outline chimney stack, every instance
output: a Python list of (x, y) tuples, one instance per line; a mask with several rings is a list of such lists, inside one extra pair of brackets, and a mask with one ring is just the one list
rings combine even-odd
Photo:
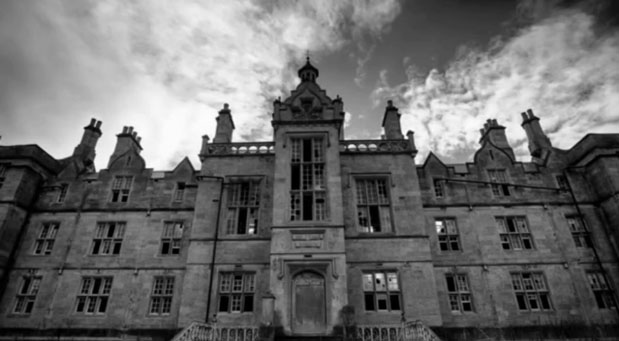
[(220, 110), (217, 119), (216, 117), (217, 122), (216, 133), (212, 143), (232, 143), (232, 133), (235, 128), (234, 123), (232, 119), (231, 112), (227, 103), (225, 103), (223, 109)]
[(528, 144), (529, 150), (533, 158), (544, 159), (552, 147), (551, 142), (542, 129), (539, 122), (539, 118), (535, 116), (532, 110), (528, 109), (527, 111), (521, 113), (523, 120), (521, 125), (525, 131), (528, 139)]
[(480, 144), (487, 142), (504, 151), (515, 161), (515, 155), (506, 137), (505, 131), (505, 127), (498, 124), (497, 119), (488, 119), (484, 124), (483, 129), (480, 129), (481, 136), (480, 140)]
[(113, 153), (110, 157), (108, 164), (108, 168), (110, 168), (111, 164), (119, 157), (124, 154), (128, 151), (133, 150), (137, 154), (141, 153), (142, 148), (140, 144), (142, 138), (138, 136), (137, 131), (134, 131), (132, 126), (124, 126), (121, 133), (117, 135), (117, 142)]
[(102, 134), (101, 127), (102, 122), (92, 118), (90, 122), (84, 129), (83, 135), (80, 143), (75, 148), (73, 153), (73, 157), (79, 159), (84, 165), (88, 166), (94, 163), (95, 157), (96, 155), (95, 150), (98, 140)]
[(387, 140), (393, 140), (404, 139), (401, 129), (400, 119), (401, 115), (398, 110), (398, 108), (394, 106), (392, 101), (389, 100), (386, 108), (382, 124), (384, 131), (384, 135)]

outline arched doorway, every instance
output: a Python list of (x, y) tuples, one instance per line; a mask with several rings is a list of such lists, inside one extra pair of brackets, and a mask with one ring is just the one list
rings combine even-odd
[(326, 321), (325, 292), (325, 280), (323, 276), (315, 272), (305, 271), (294, 276), (293, 281), (293, 314), (292, 318), (293, 326), (293, 332), (300, 334), (319, 334), (324, 333)]

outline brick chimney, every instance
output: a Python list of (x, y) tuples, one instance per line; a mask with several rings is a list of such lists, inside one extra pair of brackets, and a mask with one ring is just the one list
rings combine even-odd
[(141, 153), (142, 148), (140, 144), (142, 138), (138, 136), (136, 131), (134, 131), (132, 126), (124, 126), (122, 132), (117, 135), (117, 142), (113, 153), (110, 157), (108, 164), (108, 168), (111, 166), (112, 162), (122, 155), (131, 150), (132, 150), (137, 154)]
[(235, 127), (232, 119), (231, 112), (227, 103), (225, 103), (223, 109), (219, 111), (218, 117), (216, 118), (217, 122), (216, 133), (212, 143), (228, 143), (232, 142), (232, 134)]
[(505, 132), (505, 127), (498, 124), (497, 119), (488, 119), (484, 125), (484, 129), (480, 129), (481, 137), (479, 143), (483, 144), (488, 141), (498, 148), (504, 151), (515, 161), (515, 155), (512, 149), (507, 140)]
[(401, 129), (400, 119), (401, 115), (399, 112), (397, 107), (393, 106), (393, 101), (389, 100), (386, 108), (382, 124), (384, 131), (384, 135), (386, 139), (391, 140), (404, 139)]
[(535, 158), (545, 158), (545, 156), (552, 148), (551, 142), (542, 129), (539, 122), (539, 118), (535, 116), (532, 110), (528, 108), (527, 112), (522, 112), (523, 123), (521, 125), (525, 131), (528, 139), (528, 145), (531, 155)]
[(81, 161), (84, 165), (89, 166), (93, 164), (96, 156), (95, 149), (97, 143), (102, 134), (101, 127), (102, 122), (92, 118), (89, 124), (84, 128), (84, 132), (81, 141), (75, 148), (72, 157), (77, 159)]

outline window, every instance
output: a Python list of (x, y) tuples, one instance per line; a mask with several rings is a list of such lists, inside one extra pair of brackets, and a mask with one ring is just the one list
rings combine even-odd
[(19, 314), (29, 314), (32, 312), (36, 298), (40, 285), (41, 277), (36, 277), (26, 276), (22, 278), (21, 286), (16, 296), (16, 301), (15, 306), (13, 312)]
[(363, 284), (365, 307), (365, 311), (399, 311), (401, 306), (400, 301), (400, 292), (398, 278), (396, 272), (372, 272), (372, 273), (363, 273)]
[(5, 180), (6, 172), (8, 168), (8, 164), (6, 164), (0, 163), (0, 187), (1, 189), (3, 185)]
[(533, 249), (534, 247), (533, 242), (525, 217), (495, 217), (496, 222), (499, 230), (502, 248), (505, 250), (512, 250)]
[(555, 178), (558, 188), (562, 190), (568, 190), (569, 188), (569, 184), (567, 178), (563, 175), (556, 175)]
[(356, 179), (357, 201), (358, 224), (362, 232), (386, 232), (391, 230), (391, 220), (389, 195), (387, 189), (387, 179)]
[(227, 209), (227, 217), (226, 234), (256, 234), (258, 227), (258, 219), (260, 192), (259, 181), (242, 181), (228, 184)]
[(178, 182), (174, 193), (174, 198), (173, 200), (177, 202), (183, 201), (186, 184), (183, 182)]
[(547, 311), (552, 309), (550, 298), (545, 279), (542, 273), (521, 272), (523, 273), (512, 273), (511, 276), (513, 289), (515, 293), (519, 310), (534, 311)]
[(169, 315), (171, 310), (171, 305), (173, 297), (174, 289), (174, 277), (168, 277), (155, 277), (152, 289), (151, 297), (150, 302), (149, 314), (156, 315)]
[(458, 312), (473, 311), (472, 298), (471, 293), (469, 287), (467, 276), (464, 274), (446, 274), (446, 279), (449, 302), (451, 311), (454, 312)]
[(326, 191), (325, 182), (325, 166), (323, 140), (322, 138), (293, 138), (291, 141), (292, 146), (291, 171), (291, 194), (290, 221), (322, 221), (327, 219)]
[(180, 253), (181, 245), (183, 230), (183, 222), (165, 222), (163, 232), (161, 244), (161, 255), (177, 255)]
[(491, 184), (492, 191), (493, 195), (498, 196), (510, 196), (510, 191), (509, 186), (507, 183), (506, 170), (487, 170), (490, 181), (494, 184)]
[(77, 297), (76, 312), (87, 314), (104, 314), (108, 305), (112, 282), (113, 277), (82, 277), (81, 287)]
[(219, 294), (219, 300), (218, 311), (231, 313), (248, 312), (253, 311), (254, 302), (255, 280), (255, 273), (242, 273), (236, 272), (234, 273), (221, 273), (220, 277)]
[(120, 252), (121, 246), (125, 228), (125, 222), (104, 222), (97, 225), (91, 253), (94, 255), (118, 255)]
[(442, 198), (444, 195), (444, 184), (443, 180), (435, 179), (433, 182), (434, 189), (434, 193), (436, 198)]
[(587, 274), (588, 280), (595, 297), (597, 305), (599, 309), (616, 309), (617, 307), (616, 301), (615, 301), (613, 289), (610, 282), (602, 272), (588, 272)]
[(57, 203), (61, 203), (64, 202), (65, 199), (68, 192), (68, 184), (61, 184), (59, 190), (58, 196), (57, 199)]
[(111, 202), (127, 202), (128, 200), (133, 178), (132, 176), (118, 176), (114, 178), (112, 186), (112, 197)]
[(576, 247), (583, 248), (592, 248), (592, 244), (589, 233), (585, 228), (584, 222), (581, 216), (568, 216), (566, 218)]
[(51, 254), (53, 247), (56, 235), (59, 227), (59, 223), (55, 222), (45, 222), (41, 227), (38, 237), (35, 242), (34, 251), (34, 255), (47, 255)]
[(457, 229), (456, 220), (453, 218), (435, 218), (435, 225), (438, 237), (440, 251), (457, 251), (461, 250), (459, 242), (459, 234)]

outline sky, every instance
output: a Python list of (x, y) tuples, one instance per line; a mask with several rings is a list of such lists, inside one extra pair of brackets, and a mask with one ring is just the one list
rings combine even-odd
[(413, 130), (419, 154), (415, 161), (421, 165), (431, 150), (447, 163), (470, 161), (479, 144), (479, 130), (487, 119), (493, 118), (506, 127), (507, 137), (519, 161), (529, 161), (526, 137), (520, 125), (520, 113), (530, 108), (540, 117), (542, 126), (556, 148), (568, 149), (588, 133), (619, 133), (619, 5), (617, 1), (571, 0), (419, 0), (343, 1), (321, 0), (291, 1), (87, 0), (43, 1), (1, 0), (0, 5), (0, 145), (37, 144), (57, 159), (70, 156), (91, 118), (101, 119), (103, 135), (97, 145), (96, 169), (106, 168), (122, 126), (132, 126), (142, 138), (142, 154), (148, 167), (160, 170), (173, 169), (186, 155), (197, 169), (202, 135), (214, 136), (217, 112), (228, 102), (236, 125), (233, 141), (272, 141), (271, 113), (274, 98), (286, 98), (299, 82), (297, 73), (309, 52), (312, 64), (321, 71), (317, 81), (332, 98), (341, 95), (347, 115), (346, 139), (379, 139), (386, 102), (391, 99), (400, 110), (403, 133)]

